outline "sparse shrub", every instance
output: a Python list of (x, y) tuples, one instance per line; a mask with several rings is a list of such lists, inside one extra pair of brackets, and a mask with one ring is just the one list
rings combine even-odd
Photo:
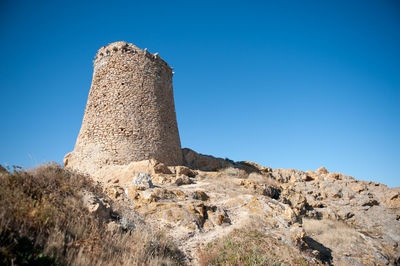
[(202, 249), (198, 250), (200, 265), (283, 265), (309, 265), (309, 263), (293, 248), (277, 240), (263, 232), (259, 225), (253, 224), (247, 228), (255, 228), (253, 229), (237, 229), (228, 235), (209, 243)]
[(345, 223), (344, 222), (327, 219), (303, 219), (303, 226), (307, 234), (308, 235), (317, 240), (327, 247), (331, 248), (342, 245), (345, 243), (355, 243), (359, 240), (361, 240), (359, 234), (356, 230)]
[(221, 175), (221, 176), (237, 178), (243, 178), (243, 179), (248, 177), (248, 173), (244, 170), (237, 168), (231, 167), (227, 167), (229, 168), (225, 168), (219, 171)]
[(281, 184), (274, 179), (267, 175), (265, 175), (257, 173), (250, 173), (248, 177), (248, 180), (254, 181), (259, 183), (261, 184), (265, 184), (270, 186), (279, 187), (280, 185)]
[(0, 173), (0, 244), (0, 264), (29, 264), (52, 265), (62, 264), (69, 265), (139, 265), (180, 264), (182, 260), (182, 255), (172, 242), (161, 233), (157, 231), (153, 231), (142, 224), (136, 225), (132, 215), (124, 216), (126, 227), (119, 230), (111, 230), (105, 221), (88, 212), (82, 201), (82, 190), (88, 191), (99, 197), (106, 198), (100, 187), (95, 185), (91, 180), (83, 176), (64, 170), (58, 165), (53, 162), (28, 171), (15, 170), (11, 173), (2, 169)]

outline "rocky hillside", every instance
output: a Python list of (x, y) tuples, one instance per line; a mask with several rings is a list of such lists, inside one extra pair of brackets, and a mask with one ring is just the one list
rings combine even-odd
[[(330, 173), (324, 168), (306, 172), (290, 169), (273, 169), (250, 162), (236, 162), (199, 154), (189, 149), (184, 149), (184, 166), (168, 167), (154, 160), (141, 161), (122, 166), (105, 166), (90, 177), (84, 177), (53, 165), (26, 172), (17, 171), (13, 174), (3, 170), (0, 198), (1, 202), (1, 260), (7, 264), (24, 259), (48, 258), (50, 262), (60, 261), (65, 264), (121, 264), (246, 265), (384, 265), (399, 265), (400, 258), (400, 191), (378, 183), (360, 181), (339, 173)], [(15, 243), (26, 238), (31, 245), (26, 254)]]

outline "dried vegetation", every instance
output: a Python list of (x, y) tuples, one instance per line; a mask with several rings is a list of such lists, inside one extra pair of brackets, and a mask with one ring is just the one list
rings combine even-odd
[[(11, 265), (29, 264), (56, 265), (163, 265), (181, 264), (182, 256), (178, 249), (162, 233), (153, 231), (136, 223), (131, 217), (124, 217), (115, 212), (112, 218), (117, 228), (110, 229), (110, 223), (88, 212), (82, 200), (82, 191), (88, 191), (100, 197), (106, 197), (102, 192), (101, 188), (85, 177), (63, 170), (58, 164), (48, 164), (29, 171), (22, 171), (14, 169), (12, 173), (1, 167), (0, 172), (0, 245), (0, 264)], [(123, 228), (121, 221), (135, 225), (129, 228)]]
[(334, 247), (343, 245), (351, 243), (355, 244), (359, 241), (362, 241), (360, 234), (356, 230), (345, 223), (344, 222), (327, 219), (320, 219), (322, 220), (314, 219), (303, 219), (303, 226), (308, 235), (314, 238), (328, 247)]
[(198, 251), (200, 265), (287, 265), (312, 265), (307, 259), (301, 255), (300, 251), (267, 234), (263, 229), (264, 225), (256, 218), (243, 229), (235, 229), (230, 234), (209, 243), (203, 248)]

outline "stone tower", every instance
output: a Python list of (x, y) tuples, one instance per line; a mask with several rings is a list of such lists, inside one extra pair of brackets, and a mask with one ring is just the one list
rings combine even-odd
[(121, 165), (136, 161), (153, 158), (168, 165), (182, 165), (182, 154), (174, 104), (172, 80), (172, 68), (156, 54), (152, 54), (133, 45), (122, 41), (113, 43), (99, 50), (94, 61), (94, 73), (82, 124), (74, 150), (65, 156), (64, 163), (66, 167), (75, 169), (85, 173), (91, 173), (105, 165)]

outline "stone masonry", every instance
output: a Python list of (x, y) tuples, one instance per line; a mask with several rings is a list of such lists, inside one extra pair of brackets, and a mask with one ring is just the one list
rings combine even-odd
[(81, 172), (90, 174), (105, 165), (121, 165), (136, 161), (144, 160), (153, 158), (168, 165), (182, 165), (182, 154), (174, 104), (172, 80), (172, 68), (156, 54), (152, 54), (131, 44), (122, 41), (113, 43), (99, 49), (94, 61), (94, 73), (82, 124), (74, 150), (64, 157), (64, 166)]

